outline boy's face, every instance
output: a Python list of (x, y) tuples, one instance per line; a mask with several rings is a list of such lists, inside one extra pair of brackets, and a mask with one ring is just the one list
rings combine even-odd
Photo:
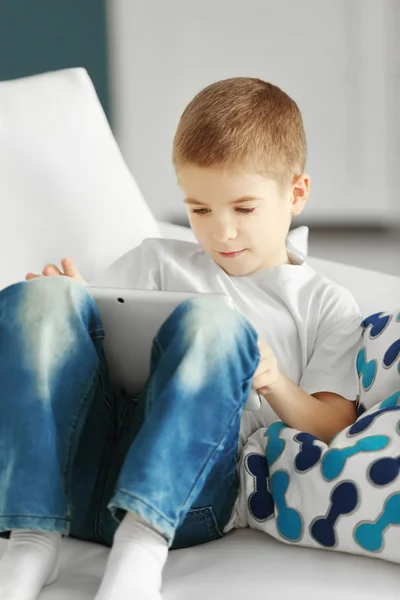
[(189, 165), (179, 168), (178, 181), (185, 195), (185, 201), (191, 226), (197, 239), (202, 247), (223, 270), (234, 276), (244, 276), (258, 270), (289, 262), (285, 246), (286, 237), (289, 230), (292, 215), (300, 214), (308, 197), (309, 176), (302, 174), (285, 190), (281, 190), (274, 180), (253, 172), (235, 171), (228, 171), (215, 167), (200, 167)]

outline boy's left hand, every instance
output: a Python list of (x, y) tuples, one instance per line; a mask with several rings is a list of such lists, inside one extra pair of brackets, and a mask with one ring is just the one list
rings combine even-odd
[(275, 355), (271, 347), (265, 344), (259, 339), (257, 343), (260, 351), (260, 361), (253, 378), (252, 387), (254, 389), (260, 394), (264, 396), (269, 393), (273, 392), (277, 386), (281, 378), (282, 374), (278, 367), (278, 363)]

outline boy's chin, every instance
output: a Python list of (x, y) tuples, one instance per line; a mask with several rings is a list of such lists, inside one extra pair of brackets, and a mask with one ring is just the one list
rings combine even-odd
[(229, 275), (232, 276), (241, 277), (249, 275), (254, 272), (256, 268), (247, 262), (247, 264), (241, 264), (237, 261), (235, 265), (235, 259), (229, 259), (227, 260), (216, 261), (219, 266)]
[(249, 275), (257, 270), (257, 264), (249, 250), (245, 250), (242, 256), (240, 256), (233, 258), (225, 258), (216, 252), (203, 248), (205, 251), (221, 269), (225, 271), (228, 275), (240, 277)]

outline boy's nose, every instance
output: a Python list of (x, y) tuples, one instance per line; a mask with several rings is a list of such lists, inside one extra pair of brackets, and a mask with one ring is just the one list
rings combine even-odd
[(237, 238), (237, 232), (236, 228), (231, 225), (225, 224), (221, 224), (219, 225), (215, 225), (213, 231), (213, 236), (214, 240), (220, 243), (223, 243), (229, 240)]

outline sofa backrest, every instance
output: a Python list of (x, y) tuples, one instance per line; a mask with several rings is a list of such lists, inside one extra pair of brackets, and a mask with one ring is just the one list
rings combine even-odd
[(158, 237), (160, 233), (158, 226), (121, 155), (89, 76), (84, 69), (78, 67), (0, 83), (0, 289), (24, 278), (27, 271), (40, 272), (46, 262), (58, 263), (65, 255), (75, 259), (83, 275), (89, 279), (121, 255), (139, 243), (146, 237)]

